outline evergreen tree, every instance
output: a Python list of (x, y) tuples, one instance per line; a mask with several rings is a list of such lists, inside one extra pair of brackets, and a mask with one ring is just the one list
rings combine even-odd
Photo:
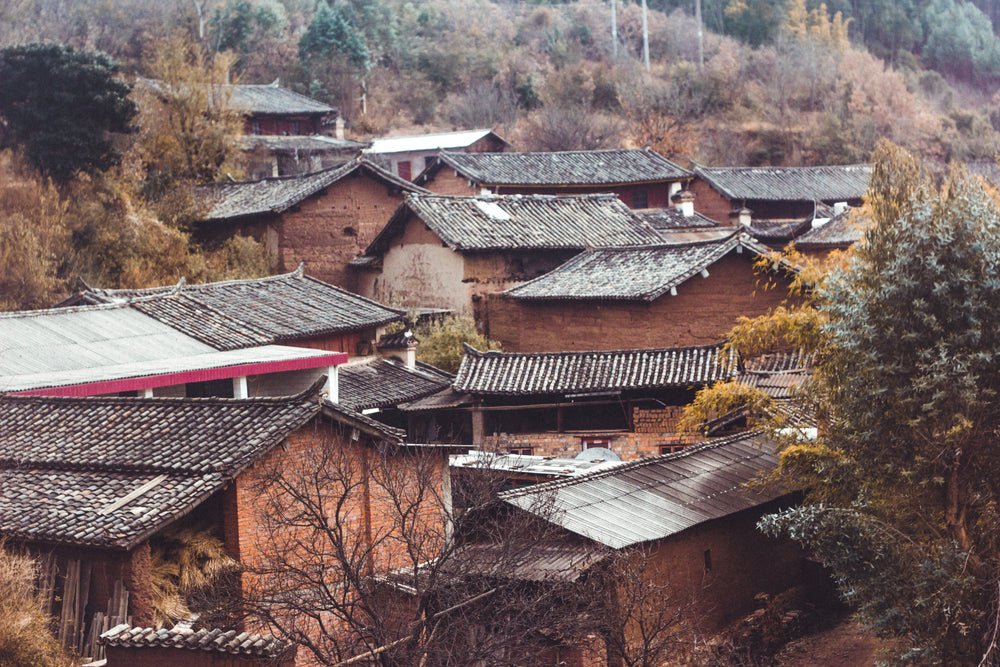
[(91, 172), (104, 170), (116, 163), (119, 157), (108, 134), (132, 132), (130, 123), (138, 109), (128, 98), (130, 87), (116, 77), (117, 67), (109, 57), (101, 53), (74, 49), (58, 44), (29, 44), (0, 50), (0, 118), (6, 127), (5, 144), (19, 147), (32, 165), (57, 180), (65, 182), (77, 171)]
[(333, 8), (324, 0), (320, 0), (316, 15), (299, 42), (300, 59), (305, 62), (313, 62), (331, 59), (335, 57), (344, 57), (354, 68), (367, 69), (369, 65), (369, 51), (364, 35), (354, 27), (351, 21), (348, 6), (338, 2)]

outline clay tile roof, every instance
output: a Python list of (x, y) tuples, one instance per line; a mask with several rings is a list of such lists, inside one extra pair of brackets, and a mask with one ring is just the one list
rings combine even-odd
[(406, 312), (391, 308), (303, 274), (301, 268), (295, 272), (266, 278), (129, 290), (89, 289), (80, 295), (82, 300), (92, 303), (127, 303), (133, 308), (220, 351), (380, 326), (401, 319)]
[(771, 486), (762, 491), (750, 491), (744, 485), (763, 472), (777, 467), (778, 457), (759, 430), (707, 441), (672, 454), (638, 460), (586, 475), (549, 482), (501, 494), (501, 500), (530, 512), (544, 512), (541, 507), (558, 507), (559, 511), (545, 518), (569, 531), (614, 549), (665, 538), (703, 523), (762, 505), (788, 492)]
[(841, 166), (793, 167), (697, 167), (694, 172), (730, 200), (799, 201), (846, 201), (863, 197), (867, 188), (872, 166), (865, 164)]
[(335, 114), (337, 109), (318, 101), (276, 85), (242, 84), (233, 84), (223, 86), (230, 94), (229, 102), (232, 107), (249, 114)]
[(253, 634), (232, 630), (206, 629), (192, 630), (188, 628), (159, 629), (131, 627), (125, 623), (112, 628), (101, 635), (100, 642), (109, 647), (144, 648), (172, 648), (215, 652), (237, 655), (258, 656), (263, 658), (278, 659), (295, 647), (292, 643), (268, 634)]
[(205, 203), (207, 210), (202, 219), (206, 221), (221, 221), (256, 215), (281, 213), (309, 198), (338, 181), (355, 172), (363, 172), (395, 188), (411, 192), (427, 192), (421, 188), (392, 174), (384, 169), (362, 158), (357, 158), (341, 166), (309, 174), (270, 178), (253, 181), (229, 183), (219, 183), (201, 187), (196, 192), (196, 196)]
[(811, 227), (811, 219), (802, 219), (798, 220), (755, 220), (747, 230), (753, 237), (764, 243), (780, 243), (789, 241), (807, 232)]
[(870, 219), (863, 217), (857, 209), (850, 209), (832, 218), (828, 222), (805, 233), (796, 240), (796, 246), (802, 248), (844, 247), (860, 241), (866, 228), (870, 223)]
[(419, 218), (453, 250), (474, 251), (516, 249), (582, 249), (588, 247), (646, 245), (660, 241), (656, 232), (639, 218), (615, 196), (610, 194), (574, 196), (528, 195), (503, 195), (468, 197), (410, 194), (366, 251), (369, 255), (382, 253), (394, 237), (399, 234), (410, 212)]
[(339, 385), (338, 391), (341, 405), (358, 411), (373, 408), (384, 408), (425, 397), (449, 386), (454, 376), (425, 364), (419, 364), (415, 369), (408, 369), (402, 362), (377, 358), (358, 363), (349, 363), (338, 367)]
[(633, 248), (608, 248), (583, 252), (550, 272), (506, 291), (505, 294), (514, 299), (533, 300), (549, 300), (554, 299), (654, 301), (700, 273), (731, 252), (744, 248), (755, 254), (767, 253), (768, 249), (736, 230), (721, 238), (707, 241)]
[(734, 369), (732, 359), (720, 357), (721, 344), (678, 348), (546, 353), (521, 353), (481, 352), (467, 346), (453, 385), (455, 391), (483, 395), (534, 395), (584, 393), (704, 385), (733, 377)]
[(680, 229), (717, 227), (718, 223), (697, 212), (689, 216), (685, 216), (681, 210), (676, 208), (655, 208), (653, 209), (634, 209), (634, 213), (656, 230), (661, 231)]
[(614, 185), (666, 181), (690, 178), (693, 174), (650, 149), (613, 149), (607, 150), (519, 153), (483, 153), (441, 152), (438, 157), (445, 164), (452, 167), (465, 177), (484, 185), (523, 186), (585, 185)]
[(253, 399), (87, 398), (61, 398), (0, 395), (0, 533), (22, 540), (128, 549), (198, 505), (223, 485), (319, 412), (318, 385), (294, 397)]

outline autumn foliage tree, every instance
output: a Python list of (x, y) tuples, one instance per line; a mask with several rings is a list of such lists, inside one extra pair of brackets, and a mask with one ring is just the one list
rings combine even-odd
[[(909, 154), (888, 144), (880, 148), (866, 202), (872, 224), (848, 261), (815, 285), (814, 334), (797, 339), (817, 354), (816, 380), (806, 397), (813, 402), (822, 426), (817, 440), (785, 439), (781, 463), (781, 477), (810, 490), (806, 505), (764, 519), (763, 529), (800, 540), (827, 566), (860, 619), (882, 635), (899, 638), (903, 649), (894, 659), (914, 664), (997, 665), (996, 638), (1000, 632), (1000, 562), (998, 558), (1000, 471), (1000, 309), (1000, 210), (994, 193), (957, 169), (938, 186)], [(782, 337), (796, 330), (785, 317), (785, 325), (772, 327)], [(753, 337), (749, 326), (736, 337)]]

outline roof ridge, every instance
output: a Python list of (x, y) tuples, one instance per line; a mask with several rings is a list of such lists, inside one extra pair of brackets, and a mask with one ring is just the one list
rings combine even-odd
[(718, 448), (734, 442), (756, 438), (764, 434), (764, 429), (758, 428), (747, 431), (711, 439), (686, 447), (682, 450), (652, 457), (648, 457), (626, 462), (621, 465), (597, 470), (568, 478), (554, 480), (504, 492), (497, 496), (503, 500), (530, 495), (541, 492), (575, 485), (583, 482), (615, 475), (638, 468), (666, 461), (681, 459), (701, 452), (706, 450)]
[(467, 343), (463, 342), (463, 353), (470, 353), (478, 357), (524, 358), (529, 357), (533, 358), (595, 355), (668, 352), (695, 350), (705, 350), (724, 347), (725, 341), (712, 344), (657, 348), (631, 348), (611, 350), (572, 350), (553, 352), (505, 352), (496, 350), (480, 351)]

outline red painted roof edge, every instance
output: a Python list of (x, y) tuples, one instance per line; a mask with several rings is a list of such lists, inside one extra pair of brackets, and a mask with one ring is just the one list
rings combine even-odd
[(10, 392), (17, 395), (56, 396), (88, 396), (140, 390), (150, 388), (246, 376), (340, 365), (347, 361), (348, 354), (339, 352), (325, 355), (295, 359), (252, 363), (183, 371), (171, 373), (51, 387), (22, 391)]

